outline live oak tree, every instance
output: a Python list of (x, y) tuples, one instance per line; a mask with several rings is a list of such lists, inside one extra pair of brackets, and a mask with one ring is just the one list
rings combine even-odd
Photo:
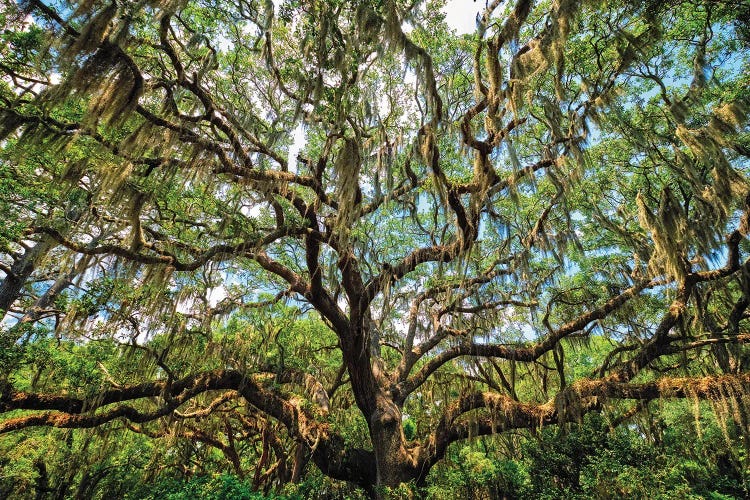
[[(287, 454), (278, 437), (297, 443), (292, 469), (310, 459), (325, 475), (355, 483), (374, 495), (407, 481), (421, 482), (453, 443), (471, 437), (577, 421), (590, 411), (620, 411), (623, 422), (658, 398), (709, 400), (719, 416), (748, 434), (748, 337), (750, 186), (748, 182), (750, 78), (749, 4), (735, 1), (609, 2), (564, 0), (466, 3), (478, 11), (475, 34), (455, 35), (446, 25), (439, 2), (186, 0), (29, 2), (3, 7), (0, 113), (3, 230), (0, 307), (5, 311), (0, 434), (37, 426), (92, 428), (116, 423), (154, 440), (168, 432), (220, 449), (242, 476), (236, 427), (265, 435), (262, 460)], [(83, 346), (108, 341), (118, 352), (105, 363), (91, 359), (87, 377), (59, 373), (27, 353), (27, 346), (51, 335)], [(586, 373), (570, 373), (565, 357), (587, 351), (591, 336), (608, 338), (606, 356)], [(370, 442), (354, 443), (340, 432), (354, 407)], [(201, 425), (224, 414), (224, 430)], [(418, 416), (416, 430), (401, 424), (410, 415)]]

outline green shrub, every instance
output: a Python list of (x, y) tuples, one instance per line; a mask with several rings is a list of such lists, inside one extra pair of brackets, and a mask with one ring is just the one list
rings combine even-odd
[(145, 484), (126, 495), (125, 499), (130, 500), (241, 500), (270, 500), (295, 499), (300, 497), (292, 496), (281, 496), (273, 494), (266, 495), (261, 492), (254, 491), (250, 482), (241, 480), (235, 476), (224, 474), (211, 477), (205, 476), (194, 477), (188, 480), (173, 478), (165, 478), (149, 484)]

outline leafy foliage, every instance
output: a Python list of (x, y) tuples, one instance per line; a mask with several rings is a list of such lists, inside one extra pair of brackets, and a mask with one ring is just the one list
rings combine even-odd
[(450, 30), (440, 1), (63, 0), (0, 5), (0, 216), (6, 221), (0, 230), (0, 448), (15, 459), (2, 462), (2, 494), (23, 497), (298, 497), (635, 497), (746, 496), (749, 428), (750, 186), (750, 58), (746, 2), (704, 1), (647, 2), (552, 0), (477, 3), (476, 32), (462, 35)]

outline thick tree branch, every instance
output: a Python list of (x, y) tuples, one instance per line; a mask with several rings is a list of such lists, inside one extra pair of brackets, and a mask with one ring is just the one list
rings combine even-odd
[[(495, 434), (514, 429), (533, 429), (550, 424), (577, 421), (586, 413), (599, 407), (602, 401), (609, 399), (627, 399), (644, 401), (673, 398), (716, 399), (734, 398), (738, 401), (750, 394), (750, 374), (712, 376), (700, 378), (665, 378), (642, 384), (621, 383), (610, 380), (580, 380), (561, 392), (555, 399), (542, 404), (518, 402), (507, 396), (490, 393), (474, 393), (462, 396), (447, 408), (435, 430), (420, 448), (420, 459), (426, 470), (443, 457), (449, 444), (467, 438), (471, 435), (482, 435)], [(485, 413), (474, 416), (469, 420), (461, 420), (462, 415), (485, 408)]]
[[(375, 482), (374, 460), (371, 452), (346, 447), (341, 437), (331, 431), (329, 427), (316, 421), (312, 415), (298, 405), (286, 400), (275, 392), (262, 387), (252, 379), (235, 370), (218, 370), (197, 374), (173, 381), (156, 381), (102, 391), (96, 398), (90, 400), (59, 394), (39, 394), (15, 391), (11, 386), (4, 387), (0, 401), (0, 413), (15, 410), (56, 410), (11, 418), (0, 423), (0, 434), (30, 427), (47, 426), (67, 428), (85, 428), (99, 426), (116, 419), (123, 419), (135, 423), (144, 423), (170, 414), (187, 401), (204, 392), (222, 390), (236, 391), (249, 403), (282, 423), (294, 438), (299, 439), (313, 450), (313, 458), (324, 473), (334, 478), (351, 481), (369, 489)], [(111, 409), (104, 409), (107, 405), (161, 396), (166, 402), (153, 411), (143, 411), (128, 405), (119, 405)]]
[(609, 300), (602, 306), (586, 313), (567, 323), (547, 336), (541, 341), (528, 346), (517, 346), (494, 344), (477, 343), (470, 340), (463, 342), (456, 346), (444, 350), (430, 360), (416, 373), (397, 385), (393, 391), (395, 399), (399, 401), (405, 401), (406, 397), (419, 387), (439, 368), (451, 360), (461, 356), (478, 356), (530, 362), (535, 360), (555, 348), (562, 339), (582, 330), (591, 323), (605, 317), (620, 308), (623, 304), (636, 297), (645, 289), (654, 286), (656, 282), (649, 280), (644, 280)]

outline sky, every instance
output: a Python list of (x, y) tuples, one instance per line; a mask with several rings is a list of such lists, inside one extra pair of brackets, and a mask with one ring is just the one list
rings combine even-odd
[(450, 27), (454, 28), (460, 34), (470, 33), (475, 31), (476, 27), (476, 17), (477, 13), (484, 9), (485, 4), (484, 0), (477, 1), (475, 0), (448, 0), (443, 10), (446, 14), (446, 21)]

